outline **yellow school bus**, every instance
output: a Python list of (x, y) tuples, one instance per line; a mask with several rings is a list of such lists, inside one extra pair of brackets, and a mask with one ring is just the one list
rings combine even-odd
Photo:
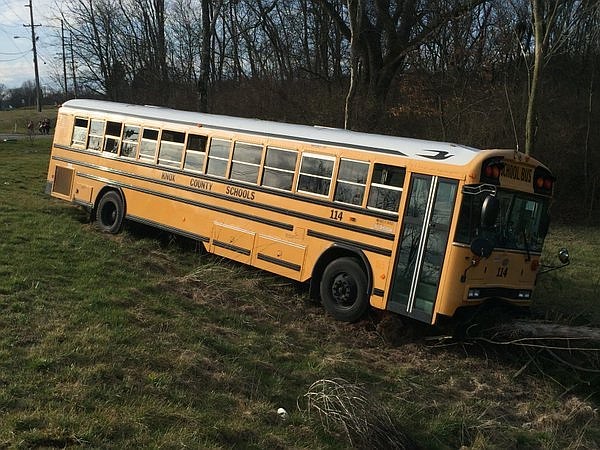
[(529, 305), (538, 272), (554, 184), (553, 174), (538, 161), (514, 150), (482, 150), (454, 144), (299, 125), (92, 100), (70, 100), (59, 109), (48, 172), (47, 193), (88, 209), (100, 230), (119, 233), (124, 220), (137, 221), (197, 240), (207, 251), (302, 282), (310, 280), (310, 295), (320, 298), (326, 310), (338, 320), (357, 321), (369, 307), (386, 310), (433, 324), (443, 316), (452, 317), (459, 309), (496, 299), (523, 306)]

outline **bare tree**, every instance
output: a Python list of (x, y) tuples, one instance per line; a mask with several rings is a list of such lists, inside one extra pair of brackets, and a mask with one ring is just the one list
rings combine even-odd
[[(454, 0), (440, 4), (430, 1), (408, 0), (387, 1), (377, 0), (346, 0), (348, 15), (347, 21), (339, 12), (332, 0), (318, 0), (332, 18), (342, 33), (350, 43), (352, 66), (350, 88), (363, 98), (362, 110), (366, 112), (363, 118), (368, 126), (374, 125), (383, 113), (387, 96), (394, 77), (405, 68), (406, 59), (410, 52), (415, 51), (442, 27), (485, 2), (485, 0)], [(351, 127), (354, 93), (350, 94), (347, 103), (347, 126)]]
[(175, 0), (171, 5), (168, 16), (167, 27), (170, 32), (172, 49), (169, 58), (169, 67), (171, 71), (171, 77), (178, 83), (184, 85), (192, 85), (196, 86), (198, 79), (197, 67), (199, 63), (200, 53), (197, 42), (201, 41), (200, 34), (201, 34), (197, 24), (201, 23), (201, 15), (197, 13), (192, 0)]
[(4, 101), (8, 94), (8, 92), (5, 85), (2, 83), (0, 83), (0, 109), (1, 111), (4, 107)]
[(208, 112), (208, 89), (210, 77), (210, 71), (211, 63), (210, 59), (211, 39), (212, 35), (211, 4), (209, 0), (201, 0), (202, 37), (201, 41), (200, 68), (198, 83), (199, 105), (199, 110), (202, 112)]
[(588, 37), (588, 45), (583, 47), (585, 51), (584, 60), (589, 63), (590, 72), (587, 93), (586, 118), (583, 162), (584, 186), (588, 219), (592, 219), (594, 212), (598, 208), (597, 203), (600, 199), (600, 184), (598, 180), (600, 173), (599, 157), (594, 154), (592, 141), (595, 133), (597, 139), (600, 134), (594, 125), (595, 109), (597, 109), (596, 100), (597, 86), (600, 67), (600, 1), (590, 1), (584, 5), (581, 11), (581, 18), (580, 22), (582, 34)]
[[(572, 0), (529, 0), (529, 5), (533, 42), (526, 41), (521, 43), (522, 53), (528, 65), (529, 76), (528, 81), (528, 94), (527, 112), (525, 122), (525, 153), (530, 154), (534, 150), (537, 124), (537, 111), (539, 100), (540, 83), (542, 78), (544, 67), (553, 55), (562, 50), (566, 44), (569, 31), (575, 24), (579, 17), (575, 10), (580, 6), (580, 2)], [(531, 50), (530, 43), (533, 47), (533, 57), (531, 63), (529, 57)]]

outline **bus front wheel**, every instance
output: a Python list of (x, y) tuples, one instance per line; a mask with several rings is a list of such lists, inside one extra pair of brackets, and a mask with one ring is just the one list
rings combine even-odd
[(96, 224), (101, 231), (115, 234), (120, 231), (124, 216), (124, 204), (120, 194), (114, 191), (109, 191), (103, 195), (98, 203), (96, 210)]
[(344, 257), (332, 261), (326, 268), (323, 274), (320, 286), (320, 293), (323, 306), (335, 319), (347, 322), (354, 322), (360, 319), (366, 311), (369, 305), (369, 301), (367, 293), (367, 277), (359, 262), (355, 258)]

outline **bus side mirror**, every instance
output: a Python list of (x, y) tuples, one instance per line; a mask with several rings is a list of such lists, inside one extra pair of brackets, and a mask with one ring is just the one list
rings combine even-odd
[(480, 222), (483, 229), (490, 229), (496, 222), (500, 208), (500, 202), (496, 196), (488, 195), (484, 200), (482, 205)]
[(490, 256), (492, 252), (494, 247), (491, 241), (487, 239), (483, 238), (477, 238), (472, 241), (470, 248), (473, 254), (480, 257), (486, 258)]
[(570, 264), (570, 258), (568, 250), (565, 248), (561, 248), (558, 253), (558, 258), (561, 264), (558, 266), (554, 266), (542, 265), (543, 269), (537, 274), (539, 275), (558, 269), (565, 267)]

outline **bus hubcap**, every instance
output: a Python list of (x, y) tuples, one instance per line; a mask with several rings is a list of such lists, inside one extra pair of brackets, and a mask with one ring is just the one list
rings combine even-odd
[(343, 306), (350, 306), (354, 303), (355, 293), (356, 289), (352, 280), (347, 274), (338, 274), (333, 281), (332, 290), (333, 297), (337, 303)]
[(112, 205), (106, 205), (103, 211), (103, 222), (108, 225), (112, 225), (115, 221), (116, 220), (117, 212), (116, 208)]

